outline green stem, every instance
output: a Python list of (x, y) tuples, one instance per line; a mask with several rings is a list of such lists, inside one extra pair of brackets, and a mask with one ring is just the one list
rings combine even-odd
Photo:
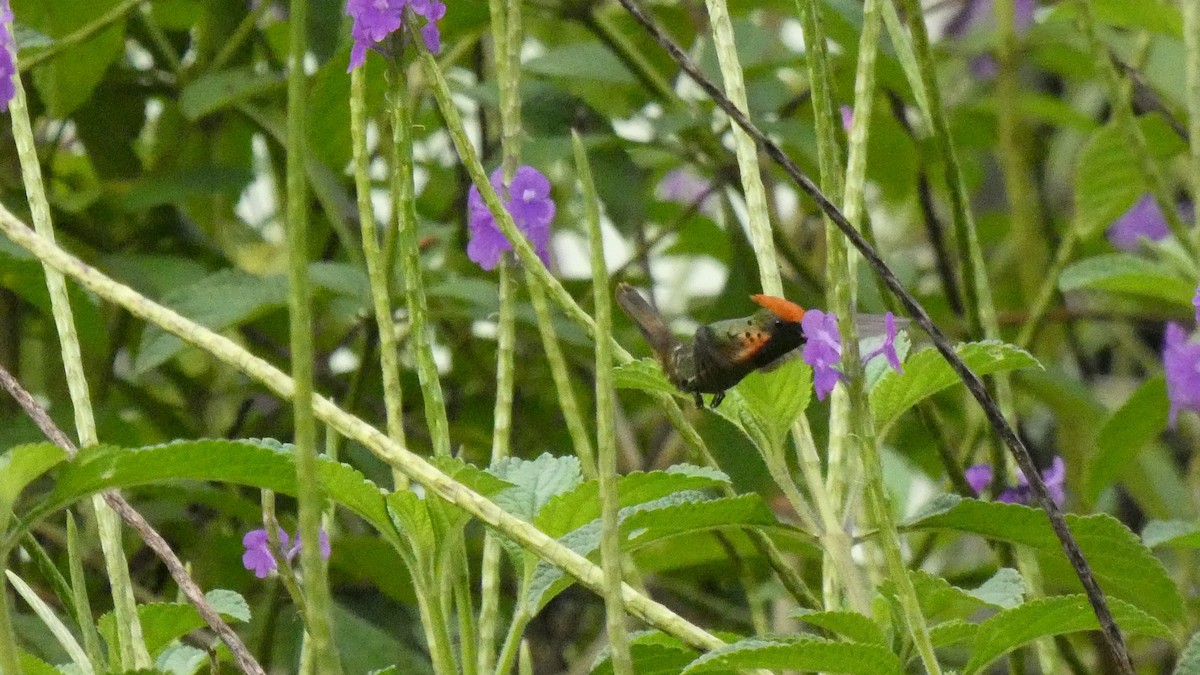
[[(122, 543), (120, 518), (105, 504), (101, 496), (95, 495), (92, 499), (117, 619), (118, 652), (121, 658), (121, 666), (127, 669), (148, 668), (152, 663), (145, 645)], [(94, 445), (99, 442), (76, 328), (64, 277), (59, 271), (43, 266), (49, 293), (80, 447)], [(37, 233), (52, 243), (55, 237), (48, 200), (45, 193), (24, 90), (19, 73), (12, 73), (14, 92), (10, 105), (12, 129), (32, 218)]]
[(595, 454), (571, 383), (569, 370), (558, 341), (544, 290), (537, 282), (527, 268), (525, 274), (531, 302), (538, 320), (539, 331), (556, 390), (557, 396), (572, 442), (573, 449), (580, 461), (583, 474), (590, 479), (597, 479)]
[[(18, 655), (19, 653), (10, 615), (8, 583), (0, 582), (0, 672), (9, 673), (19, 675), (23, 673)], [(3, 569), (9, 569), (8, 560), (10, 550), (0, 551), (0, 560), (3, 564)]]
[(95, 672), (106, 672), (104, 653), (101, 648), (100, 638), (94, 622), (90, 603), (87, 592), (87, 579), (84, 572), (77, 527), (73, 514), (67, 510), (67, 536), (68, 564), (71, 581), (72, 599), (76, 617), (76, 622), (83, 639), (84, 646)]
[[(358, 67), (351, 74), (350, 118), (356, 191), (362, 243), (378, 333), (380, 362), (387, 430), (390, 437), (400, 444), (407, 444), (403, 423), (403, 399), (400, 371), (386, 267), (381, 257), (373, 205), (371, 201), (370, 158), (366, 146), (365, 79), (364, 70)], [(406, 488), (404, 476), (394, 471), (393, 482), (397, 490)]]
[[(1200, 203), (1200, 0), (1183, 0), (1184, 33), (1186, 56), (1186, 97), (1189, 121), (1188, 126), (1190, 142), (1192, 195), (1194, 203)], [(1200, 209), (1195, 209), (1192, 237), (1192, 250), (1200, 253)]]
[(599, 204), (586, 151), (577, 133), (573, 133), (574, 157), (584, 203), (585, 222), (588, 230), (598, 337), (595, 341), (597, 453), (601, 506), (601, 560), (605, 575), (605, 591), (606, 623), (613, 670), (616, 675), (633, 675), (634, 671), (626, 629), (624, 604), (621, 597), (622, 573), (622, 558), (618, 515), (619, 505), (617, 490), (618, 474), (614, 420), (614, 391), (611, 341), (606, 338), (612, 331), (610, 284), (600, 228)]
[(235, 29), (207, 68), (208, 72), (219, 72), (239, 49), (244, 45), (246, 40), (256, 29), (259, 21), (265, 13), (273, 7), (272, 3), (260, 3), (247, 14)]
[(405, 291), (410, 324), (411, 342), (424, 401), (426, 422), (432, 440), (434, 456), (447, 457), (451, 455), (448, 420), (439, 374), (431, 346), (431, 330), (428, 320), (428, 306), (421, 265), (414, 179), (413, 142), (409, 91), (398, 69), (392, 68), (388, 76), (394, 78), (391, 101), (392, 105), (393, 146), (392, 169), (392, 201), (398, 224), (397, 240), (405, 282)]
[[(783, 292), (770, 224), (765, 191), (755, 143), (746, 131), (736, 125), (731, 125), (736, 155), (748, 213), (748, 231), (758, 265), (763, 293), (782, 297)], [(736, 48), (731, 20), (725, 0), (705, 0), (723, 81), (728, 97), (739, 110), (748, 115), (749, 109), (743, 76)]]
[(496, 675), (506, 675), (511, 672), (513, 664), (517, 657), (519, 645), (521, 644), (524, 631), (530, 619), (523, 602), (519, 602), (518, 606), (515, 611), (500, 652), (495, 671)]
[(446, 631), (446, 618), (443, 611), (440, 597), (429, 598), (429, 589), (438, 587), (437, 582), (424, 578), (421, 583), (414, 585), (420, 611), (434, 671), (438, 675), (456, 675), (458, 671), (452, 650), (450, 637)]
[(314, 352), (308, 274), (308, 197), (305, 177), (307, 98), (307, 80), (304, 68), (306, 45), (307, 0), (291, 0), (288, 64), (286, 195), (289, 294), (289, 331), (294, 389), (292, 393), (299, 527), (301, 542), (300, 558), (308, 610), (305, 614), (305, 627), (311, 639), (315, 666), (322, 674), (339, 675), (341, 667), (333, 637), (327, 570), (319, 548), (319, 534), (323, 505), (323, 495), (317, 472), (317, 432), (313, 409)]

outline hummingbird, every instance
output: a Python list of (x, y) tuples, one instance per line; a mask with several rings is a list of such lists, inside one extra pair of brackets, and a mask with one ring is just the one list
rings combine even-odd
[(755, 370), (767, 368), (805, 343), (805, 337), (801, 324), (805, 311), (802, 307), (782, 298), (764, 295), (752, 295), (750, 299), (763, 308), (748, 317), (724, 320), (700, 326), (689, 340), (680, 340), (671, 332), (662, 316), (631, 286), (622, 282), (616, 289), (616, 298), (623, 311), (638, 327), (671, 383), (680, 390), (692, 394), (698, 408), (704, 408), (703, 394), (713, 394), (710, 407), (717, 408), (726, 396), (725, 392)]

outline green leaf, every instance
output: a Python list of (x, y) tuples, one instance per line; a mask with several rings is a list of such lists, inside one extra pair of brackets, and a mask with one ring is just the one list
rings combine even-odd
[[(1147, 192), (1147, 186), (1138, 157), (1127, 142), (1124, 132), (1114, 123), (1095, 131), (1078, 156), (1075, 169), (1076, 226), (1084, 240), (1109, 226)], [(1163, 160), (1186, 147), (1169, 133), (1161, 134), (1164, 122), (1159, 116), (1147, 115), (1138, 119), (1138, 123), (1147, 139), (1152, 155)]]
[(942, 647), (954, 644), (973, 640), (978, 633), (979, 625), (967, 622), (960, 619), (954, 619), (949, 621), (930, 626), (930, 639), (935, 647)]
[(684, 674), (756, 668), (798, 670), (869, 675), (882, 675), (901, 672), (900, 659), (886, 648), (876, 645), (845, 642), (833, 642), (802, 636), (786, 636), (774, 638), (749, 638), (702, 655), (683, 670)]
[[(619, 513), (622, 551), (630, 551), (670, 536), (724, 527), (745, 526), (778, 526), (778, 522), (759, 494), (748, 494), (730, 498), (710, 499), (701, 491), (682, 491), (673, 493), (651, 501), (622, 508)], [(526, 599), (531, 607), (538, 609), (573, 582), (557, 568), (539, 560), (534, 568), (529, 581)], [(560, 543), (581, 555), (591, 555), (598, 550), (601, 526), (598, 518), (558, 538)]]
[(1154, 33), (1172, 36), (1178, 39), (1182, 39), (1183, 24), (1180, 9), (1168, 3), (1158, 0), (1092, 0), (1093, 10), (1098, 20), (1103, 23), (1122, 28), (1141, 29)]
[(20, 650), (19, 657), (20, 665), (22, 670), (25, 675), (61, 675), (63, 673), (49, 664), (24, 650)]
[[(1175, 621), (1183, 616), (1183, 603), (1177, 588), (1161, 563), (1126, 526), (1108, 514), (1079, 515), (1067, 514), (1066, 521), (1106, 595), (1124, 600), (1164, 621)], [(939, 499), (932, 513), (918, 516), (904, 524), (906, 530), (946, 529), (977, 534), (990, 539), (1033, 548), (1040, 554), (1045, 566), (1063, 574), (1066, 581), (1078, 588), (1078, 580), (1065, 570), (1068, 563), (1044, 511), (1023, 505), (986, 502), (947, 495)]]
[(556, 457), (545, 453), (536, 459), (528, 460), (516, 457), (503, 458), (489, 469), (489, 473), (513, 485), (497, 495), (495, 501), (511, 514), (530, 522), (554, 496), (572, 489), (583, 480), (579, 460), (575, 457)]
[(886, 647), (888, 643), (885, 634), (878, 624), (871, 617), (852, 611), (816, 611), (808, 609), (801, 609), (793, 614), (793, 618), (843, 636), (851, 641), (866, 644), (876, 644)]
[(1142, 541), (1148, 548), (1155, 548), (1164, 546), (1176, 548), (1200, 548), (1200, 521), (1185, 521), (1174, 520), (1170, 521), (1152, 521), (1146, 524), (1142, 533)]
[(209, 663), (209, 654), (203, 650), (184, 644), (172, 644), (165, 649), (155, 658), (155, 668), (171, 675), (194, 675), (199, 672), (202, 667)]
[[(964, 675), (982, 672), (989, 664), (1004, 654), (1039, 638), (1065, 634), (1072, 632), (1099, 630), (1099, 625), (1085, 595), (1079, 594), (1033, 600), (1013, 609), (1001, 612), (981, 623), (975, 638), (971, 657), (963, 671)], [(1109, 597), (1108, 602), (1114, 618), (1124, 633), (1146, 635), (1171, 639), (1171, 631), (1158, 619), (1123, 601)]]
[(651, 392), (662, 392), (678, 396), (679, 392), (666, 378), (660, 366), (653, 359), (645, 358), (618, 366), (614, 368), (614, 386), (619, 389), (636, 389)]
[[(630, 635), (630, 650), (635, 672), (639, 675), (674, 675), (680, 672), (700, 654), (697, 650), (675, 638), (658, 631), (643, 631)], [(613, 671), (611, 660), (611, 652), (606, 648), (597, 658), (590, 675), (611, 675)]]
[[(57, 119), (68, 119), (75, 110), (90, 98), (113, 62), (123, 54), (125, 21), (116, 21), (97, 33), (67, 48), (52, 59), (43, 63), (34, 69), (32, 80), (49, 115)], [(107, 14), (118, 4), (118, 0), (56, 0), (52, 3), (41, 0), (13, 0), (12, 9), (21, 22), (56, 40), (63, 38), (100, 19)]]
[(1167, 266), (1155, 261), (1126, 253), (1115, 253), (1091, 257), (1074, 263), (1063, 270), (1058, 281), (1060, 291), (1089, 290), (1106, 291), (1165, 300), (1183, 306), (1189, 306), (1195, 293), (1195, 285)]
[(771, 372), (753, 372), (728, 393), (726, 401), (714, 411), (740, 429), (764, 452), (773, 452), (782, 445), (797, 415), (806, 408), (810, 400), (812, 388), (812, 368), (799, 359), (791, 359)]
[(392, 493), (386, 497), (388, 510), (397, 529), (406, 538), (414, 551), (432, 551), (436, 545), (435, 530), (426, 505), (426, 500), (411, 490), (405, 490)]
[(185, 86), (179, 98), (180, 108), (189, 121), (195, 121), (209, 114), (231, 105), (251, 99), (259, 95), (281, 89), (285, 82), (284, 76), (277, 71), (257, 72), (249, 68), (241, 68), (221, 72), (205, 74)]
[[(717, 470), (689, 465), (674, 465), (665, 471), (635, 472), (619, 477), (617, 488), (619, 508), (645, 503), (676, 492), (714, 488), (729, 484), (729, 478)], [(533, 522), (540, 530), (553, 537), (558, 537), (600, 518), (599, 481), (592, 480), (581, 483), (572, 490), (554, 496), (539, 512)]]
[(608, 49), (598, 42), (578, 42), (565, 45), (551, 50), (540, 56), (522, 64), (522, 70), (530, 74), (594, 81), (614, 84), (631, 85), (636, 83), (636, 79), (620, 60)]
[(177, 204), (198, 196), (222, 194), (233, 199), (255, 178), (253, 172), (249, 168), (237, 167), (204, 166), (161, 175), (149, 175), (132, 183), (122, 202), (122, 207), (129, 212), (143, 211), (152, 207), (167, 204)]
[[(884, 431), (907, 410), (922, 400), (961, 381), (950, 366), (936, 349), (929, 348), (912, 355), (905, 364), (903, 373), (887, 372), (870, 392), (871, 409), (878, 428)], [(1037, 360), (1027, 352), (1009, 344), (996, 341), (984, 341), (958, 345), (955, 350), (972, 371), (981, 376), (1001, 371), (1041, 367)]]
[(0, 522), (4, 521), (24, 488), (66, 458), (66, 451), (49, 442), (18, 446), (10, 449), (0, 456)]
[[(146, 648), (151, 655), (156, 655), (173, 641), (207, 625), (194, 606), (189, 603), (151, 603), (138, 605), (138, 616), (142, 625)], [(226, 622), (249, 622), (250, 611), (241, 595), (233, 591), (216, 589), (204, 595)], [(114, 615), (109, 611), (98, 619), (98, 626), (102, 635), (110, 645), (115, 644), (116, 632)]]
[(1023, 581), (1018, 589), (1015, 583), (1021, 576), (1014, 570), (1002, 567), (995, 575), (974, 591), (955, 587), (943, 578), (922, 570), (909, 570), (910, 575), (924, 614), (929, 617), (948, 617), (956, 619), (967, 618), (981, 609), (989, 607), (1009, 608), (1020, 603), (1023, 597)]
[[(22, 514), (22, 528), (9, 534), (5, 546), (45, 516), (82, 498), (107, 489), (120, 489), (175, 480), (213, 480), (272, 490), (289, 495), (296, 494), (294, 457), (290, 447), (273, 441), (254, 441), (198, 440), (128, 449), (111, 446), (96, 446), (84, 449), (58, 472), (54, 488)], [(318, 475), (329, 498), (354, 512), (375, 527), (389, 541), (398, 542), (398, 535), (388, 514), (381, 491), (354, 468), (321, 456), (318, 460)]]
[[(246, 323), (271, 310), (284, 306), (287, 298), (287, 282), (284, 276), (262, 277), (237, 270), (227, 269), (213, 274), (196, 283), (181, 287), (163, 298), (163, 304), (206, 327), (218, 331)], [(135, 373), (145, 373), (175, 356), (185, 346), (181, 339), (155, 326), (148, 326), (144, 332), (134, 364)]]
[(1084, 482), (1084, 496), (1089, 501), (1095, 501), (1100, 492), (1117, 480), (1141, 450), (1166, 428), (1169, 404), (1164, 375), (1158, 374), (1143, 382), (1124, 404), (1109, 417), (1096, 437), (1096, 451), (1087, 457)]
[(1181, 652), (1172, 675), (1200, 675), (1200, 633), (1196, 633), (1191, 637), (1183, 651)]

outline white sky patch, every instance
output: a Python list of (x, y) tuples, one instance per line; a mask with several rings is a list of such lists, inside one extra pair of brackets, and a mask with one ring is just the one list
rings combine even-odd
[(451, 352), (448, 348), (440, 344), (434, 343), (430, 345), (431, 353), (439, 374), (444, 375), (449, 373), (452, 368), (452, 356)]
[(274, 187), (269, 173), (266, 169), (267, 161), (267, 151), (266, 142), (260, 134), (255, 134), (252, 140), (254, 179), (243, 191), (235, 208), (235, 213), (252, 228), (258, 229), (265, 240), (274, 244), (282, 243), (284, 233), (278, 219), (278, 209)]
[(623, 120), (619, 119), (614, 119), (612, 123), (614, 132), (621, 138), (634, 142), (647, 143), (653, 139), (653, 127), (649, 120), (640, 114)]
[[(584, 233), (568, 230), (553, 233), (551, 244), (552, 257), (555, 263), (557, 276), (568, 279), (589, 279), (593, 277), (588, 240)], [(605, 261), (610, 272), (626, 264), (633, 254), (634, 248), (616, 229), (609, 219), (601, 218), (601, 238), (604, 249)]]
[(357, 370), (361, 364), (361, 357), (351, 349), (347, 347), (340, 347), (328, 356), (328, 366), (331, 372), (336, 375), (346, 374)]
[(806, 45), (804, 39), (802, 24), (796, 19), (792, 18), (783, 19), (780, 29), (779, 38), (782, 44), (787, 48), (797, 53), (806, 53)]
[(498, 332), (498, 326), (496, 321), (488, 320), (477, 320), (472, 322), (471, 329), (472, 336), (479, 339), (491, 340), (495, 340)]

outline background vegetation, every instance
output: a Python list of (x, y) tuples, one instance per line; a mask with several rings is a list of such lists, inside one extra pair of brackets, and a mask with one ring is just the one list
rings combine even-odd
[[(0, 547), (9, 584), (0, 604), (0, 671), (49, 672), (510, 672), (722, 672), (757, 668), (831, 672), (1130, 672), (1200, 672), (1197, 605), (1199, 357), (1189, 342), (1163, 370), (1166, 323), (1195, 330), (1200, 230), (1193, 205), (1199, 186), (1200, 3), (1151, 0), (906, 2), (833, 0), (648, 3), (640, 6), (832, 202), (823, 210), (617, 2), (450, 2), (436, 57), (401, 29), (350, 75), (351, 24), (341, 0), (284, 3), (231, 0), (12, 0), (17, 62), (23, 84), (0, 138), (0, 364), (34, 399), (0, 398)], [(841, 318), (844, 380), (825, 401), (811, 395), (812, 369), (801, 359), (744, 380), (715, 411), (700, 410), (667, 383), (637, 330), (607, 303), (618, 281), (642, 287), (682, 335), (707, 322), (752, 314), (751, 293), (778, 295)], [(1017, 435), (1008, 440), (914, 323), (898, 341), (904, 372), (858, 361), (855, 312), (911, 314), (834, 226), (836, 218), (860, 230), (976, 373)], [(487, 175), (530, 165), (549, 178), (556, 209), (546, 266), (528, 243), (487, 271), (468, 255), (470, 186), (491, 211), (474, 213), (512, 234)], [(1008, 445), (1025, 445), (1046, 474), (1125, 642), (1113, 648), (1032, 487), (997, 500), (1018, 478)], [(282, 526), (281, 571), (260, 579), (243, 564), (243, 536), (266, 520)], [(131, 504), (187, 566), (173, 565), (131, 520)], [(43, 432), (30, 406), (42, 407), (81, 453)], [(976, 495), (963, 470), (988, 463), (993, 484)], [(429, 24), (430, 3), (412, 2), (408, 29)], [(189, 573), (232, 633), (187, 590)], [(319, 524), (331, 543), (327, 572), (315, 535)]]

